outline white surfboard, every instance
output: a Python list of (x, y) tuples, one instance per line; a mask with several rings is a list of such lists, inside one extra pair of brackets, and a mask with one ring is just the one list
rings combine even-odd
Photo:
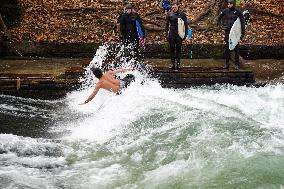
[(178, 18), (178, 33), (181, 38), (184, 39), (185, 35), (185, 26), (184, 21), (180, 18)]
[[(241, 31), (241, 22), (239, 18), (237, 18), (237, 19), (234, 23), (230, 31), (229, 36), (229, 49), (232, 50), (235, 48), (238, 43), (239, 43), (242, 32)], [(244, 17), (245, 21), (245, 23), (247, 26), (249, 17), (249, 13), (247, 10), (243, 12)], [(248, 17), (246, 16), (244, 15), (248, 15)]]
[(239, 18), (237, 18), (237, 19), (234, 23), (230, 31), (229, 36), (229, 49), (232, 50), (234, 49), (239, 42), (240, 41), (241, 33), (241, 23)]

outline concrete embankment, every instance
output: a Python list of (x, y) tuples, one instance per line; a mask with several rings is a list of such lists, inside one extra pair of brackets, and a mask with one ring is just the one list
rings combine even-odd
[[(4, 41), (1, 45), (6, 47), (2, 52), (2, 56), (26, 56), (53, 57), (87, 57), (91, 58), (101, 44), (89, 43), (47, 43), (43, 42), (41, 43), (28, 41), (16, 42), (11, 43), (11, 42)], [(284, 59), (284, 45), (271, 46), (269, 45), (240, 45), (240, 55), (245, 59)], [(194, 43), (192, 44), (187, 44), (183, 46), (182, 53), (183, 58), (189, 58), (189, 53), (193, 52), (192, 53), (192, 59), (207, 58), (213, 58), (218, 59), (223, 57), (224, 44), (200, 44)], [(147, 44), (144, 52), (145, 58), (169, 58), (169, 49), (168, 44)]]

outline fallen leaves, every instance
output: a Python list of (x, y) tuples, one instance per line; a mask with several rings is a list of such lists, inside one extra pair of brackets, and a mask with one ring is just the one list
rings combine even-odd
[[(74, 42), (90, 43), (113, 42), (119, 40), (119, 33), (115, 29), (117, 17), (123, 10), (123, 1), (121, 0), (24, 0), (19, 0), (24, 9), (24, 13), (22, 21), (20, 25), (10, 28), (9, 29), (14, 40), (24, 40), (67, 43)], [(246, 36), (242, 42), (244, 44), (284, 44), (284, 39), (283, 35), (284, 27), (284, 19), (280, 17), (275, 17), (270, 15), (258, 13), (253, 13), (251, 21), (246, 33)], [(159, 6), (158, 1), (148, 0), (133, 0), (132, 2), (136, 5), (138, 13), (142, 16), (140, 17), (145, 20), (147, 43), (161, 43), (166, 42), (166, 35), (164, 30), (165, 20), (165, 15)], [(241, 0), (242, 10), (252, 6), (256, 9), (279, 15), (283, 14), (283, 4), (282, 0)], [(194, 43), (223, 43), (223, 31), (214, 29), (216, 30), (202, 31), (193, 30)], [(192, 20), (203, 11), (206, 6), (207, 1), (197, 0), (183, 0), (181, 8), (187, 15), (190, 20)], [(215, 18), (204, 20), (211, 23), (212, 22)], [(198, 23), (201, 25), (206, 25), (206, 22)]]

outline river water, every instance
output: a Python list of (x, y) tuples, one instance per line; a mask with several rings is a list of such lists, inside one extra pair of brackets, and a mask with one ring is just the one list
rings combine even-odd
[[(262, 188), (284, 188), (284, 84), (269, 85), (259, 88), (218, 85), (211, 87), (200, 87), (181, 90), (167, 89), (161, 87), (158, 81), (146, 78), (139, 73), (133, 72), (137, 77), (136, 81), (121, 95), (115, 95), (102, 90), (95, 99), (88, 104), (83, 106), (77, 105), (86, 99), (93, 89), (92, 84), (93, 80), (87, 71), (82, 83), (82, 89), (69, 93), (65, 98), (51, 101), (22, 98), (2, 95), (0, 99), (0, 188), (75, 188), (99, 189), (118, 188), (143, 188), (147, 189), (156, 188)], [(98, 52), (92, 63), (102, 61), (102, 52)]]

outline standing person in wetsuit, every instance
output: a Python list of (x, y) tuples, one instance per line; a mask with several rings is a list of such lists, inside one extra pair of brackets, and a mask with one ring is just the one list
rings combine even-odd
[[(225, 42), (225, 55), (226, 61), (224, 67), (224, 69), (229, 69), (230, 52), (229, 45), (229, 34), (232, 27), (237, 18), (240, 18), (241, 24), (241, 30), (242, 34), (241, 35), (241, 39), (244, 37), (245, 33), (245, 23), (243, 15), (241, 11), (236, 8), (235, 9), (235, 4), (234, 0), (228, 0), (228, 8), (224, 9), (218, 17), (217, 20), (217, 24), (220, 28), (222, 18), (225, 18), (224, 24), (225, 36), (224, 40)], [(240, 67), (239, 56), (239, 45), (237, 45), (234, 50), (235, 52), (235, 63), (236, 69), (239, 69)]]
[[(166, 20), (166, 32), (169, 43), (170, 49), (170, 53), (172, 66), (169, 68), (174, 69), (179, 69), (180, 67), (181, 51), (182, 45), (182, 41), (186, 39), (187, 34), (188, 30), (188, 25), (187, 18), (185, 14), (179, 10), (178, 4), (175, 1), (172, 5), (171, 10), (168, 14)], [(178, 18), (180, 18), (184, 21), (185, 29), (185, 37), (183, 38), (180, 37), (178, 33)]]
[(124, 78), (120, 80), (114, 78), (114, 75), (118, 73), (123, 73), (128, 71), (132, 71), (132, 69), (127, 69), (113, 70), (115, 71), (110, 70), (103, 74), (102, 70), (100, 68), (96, 68), (92, 67), (91, 70), (95, 76), (95, 77), (99, 79), (99, 80), (96, 85), (94, 90), (88, 98), (82, 103), (80, 105), (86, 104), (94, 98), (101, 88), (117, 94), (120, 94), (122, 90), (128, 86), (132, 82), (135, 80), (134, 76), (130, 74), (128, 75)]
[(125, 10), (126, 12), (121, 16), (120, 21), (120, 30), (123, 42), (127, 44), (132, 44), (137, 50), (139, 43), (139, 38), (136, 27), (136, 19), (140, 24), (141, 28), (144, 35), (143, 38), (145, 38), (145, 30), (140, 17), (138, 13), (136, 13), (136, 12), (133, 5), (131, 4), (127, 4), (125, 8)]

